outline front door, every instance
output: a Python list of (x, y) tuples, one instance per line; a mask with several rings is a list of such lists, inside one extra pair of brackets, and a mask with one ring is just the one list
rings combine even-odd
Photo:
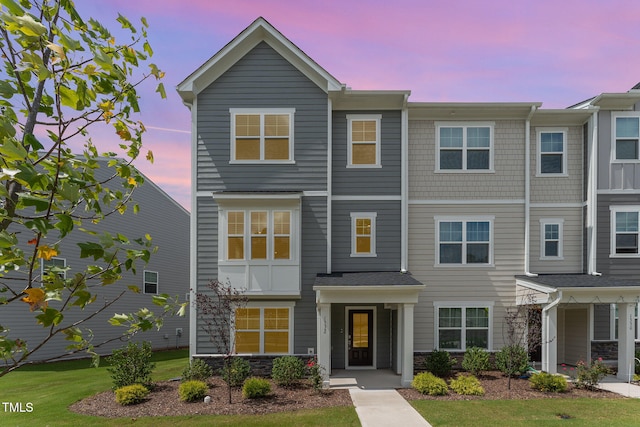
[(361, 309), (349, 310), (348, 321), (348, 366), (373, 366), (373, 310)]

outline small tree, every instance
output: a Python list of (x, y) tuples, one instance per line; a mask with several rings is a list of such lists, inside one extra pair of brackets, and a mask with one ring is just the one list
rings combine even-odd
[[(214, 346), (216, 351), (224, 356), (223, 370), (229, 380), (232, 376), (232, 362), (235, 352), (235, 340), (232, 334), (235, 329), (236, 315), (236, 310), (246, 308), (248, 299), (241, 290), (234, 288), (229, 284), (224, 284), (216, 280), (209, 282), (207, 292), (197, 293), (195, 302), (197, 310), (197, 315), (202, 325), (202, 329), (207, 333), (211, 342)], [(227, 381), (228, 395), (228, 402), (232, 403), (231, 381)]]

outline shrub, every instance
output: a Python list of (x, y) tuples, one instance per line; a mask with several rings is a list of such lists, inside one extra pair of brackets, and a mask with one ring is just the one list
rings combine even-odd
[(423, 372), (415, 376), (412, 382), (412, 387), (422, 394), (427, 394), (433, 396), (442, 395), (446, 395), (448, 390), (446, 382), (442, 379), (429, 372)]
[(511, 377), (515, 377), (524, 374), (527, 370), (529, 366), (528, 363), (528, 355), (526, 349), (518, 345), (504, 346), (496, 355), (496, 367), (504, 374)]
[(190, 361), (188, 366), (183, 370), (182, 377), (182, 382), (187, 381), (194, 380), (205, 381), (213, 375), (213, 370), (203, 359), (195, 358)]
[(242, 358), (238, 357), (233, 357), (230, 363), (228, 370), (223, 367), (220, 371), (222, 377), (224, 381), (228, 383), (232, 387), (238, 387), (242, 386), (243, 382), (250, 376), (251, 372), (251, 368), (250, 363), (246, 360)]
[(576, 375), (575, 386), (581, 388), (594, 389), (605, 376), (612, 372), (603, 362), (601, 357), (596, 360), (592, 360), (591, 364), (589, 365), (582, 361), (579, 361), (576, 367)]
[(115, 389), (115, 396), (116, 402), (122, 405), (130, 405), (140, 403), (148, 396), (149, 390), (144, 386), (140, 384), (134, 384), (126, 386)]
[(252, 377), (245, 380), (242, 390), (242, 393), (244, 397), (249, 399), (265, 397), (271, 392), (271, 386), (268, 380), (263, 378)]
[(460, 395), (484, 395), (485, 391), (481, 385), (479, 380), (475, 376), (471, 375), (458, 375), (456, 378), (451, 380), (449, 384), (450, 388), (456, 393)]
[(139, 384), (143, 385), (148, 389), (152, 387), (151, 373), (155, 367), (155, 363), (151, 362), (152, 355), (151, 344), (144, 341), (140, 347), (137, 343), (129, 342), (125, 348), (114, 350), (112, 356), (108, 357), (107, 361), (112, 366), (106, 369), (112, 376), (114, 390), (128, 385)]
[(475, 376), (479, 375), (484, 371), (488, 371), (491, 367), (489, 359), (489, 353), (485, 350), (479, 347), (470, 347), (465, 353), (462, 363), (462, 367), (473, 375)]
[(304, 364), (301, 359), (295, 356), (285, 356), (274, 359), (272, 370), (272, 377), (276, 384), (287, 387), (296, 384), (304, 375)]
[(555, 375), (548, 373), (544, 372), (540, 372), (535, 374), (531, 376), (530, 381), (531, 386), (535, 389), (544, 392), (548, 392), (559, 393), (567, 391), (568, 386), (566, 378), (560, 375)]
[(208, 387), (206, 383), (202, 381), (196, 380), (189, 380), (191, 381), (186, 381), (180, 384), (179, 389), (179, 396), (181, 401), (188, 402), (193, 402), (201, 400), (206, 396), (208, 391)]
[(427, 370), (437, 376), (442, 377), (450, 375), (452, 367), (457, 363), (456, 359), (452, 358), (448, 352), (443, 350), (439, 350), (435, 349), (426, 359), (425, 362), (425, 366)]

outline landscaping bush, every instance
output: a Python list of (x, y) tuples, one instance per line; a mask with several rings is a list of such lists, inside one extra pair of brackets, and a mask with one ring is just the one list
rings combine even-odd
[(149, 390), (144, 386), (140, 384), (132, 384), (115, 389), (115, 396), (116, 402), (124, 406), (129, 405), (140, 403), (145, 400), (149, 393)]
[(590, 365), (582, 361), (579, 361), (576, 367), (576, 378), (575, 383), (576, 387), (590, 389), (595, 389), (601, 380), (607, 375), (611, 373), (611, 371), (603, 362), (601, 357), (596, 360), (592, 360)]
[(222, 377), (224, 381), (228, 383), (232, 387), (238, 387), (242, 386), (243, 382), (251, 375), (251, 367), (249, 361), (239, 357), (233, 357), (230, 363), (230, 367), (228, 371), (223, 367), (220, 371)]
[(479, 380), (475, 376), (471, 375), (459, 375), (455, 379), (450, 380), (449, 386), (454, 392), (460, 395), (484, 395), (485, 391), (481, 385)]
[(245, 380), (242, 391), (243, 396), (250, 399), (257, 398), (266, 397), (271, 391), (271, 386), (269, 381), (263, 378), (252, 377)]
[(447, 384), (443, 379), (436, 376), (430, 372), (423, 372), (415, 376), (411, 384), (414, 389), (423, 394), (427, 394), (433, 396), (442, 395), (446, 395), (448, 391)]
[(561, 393), (567, 391), (568, 385), (566, 378), (560, 375), (554, 375), (549, 373), (543, 372), (533, 374), (529, 380), (532, 387), (533, 388), (540, 391), (545, 392)]
[(288, 387), (296, 384), (299, 380), (303, 378), (305, 371), (305, 367), (303, 361), (297, 357), (293, 356), (285, 356), (274, 359), (272, 370), (272, 378), (278, 385)]
[(515, 377), (524, 374), (527, 370), (529, 366), (528, 361), (528, 353), (522, 346), (516, 345), (503, 347), (496, 355), (496, 367), (504, 374), (511, 377)]
[(450, 376), (451, 370), (456, 363), (456, 359), (452, 358), (448, 352), (443, 350), (438, 350), (436, 349), (426, 358), (425, 363), (426, 370), (430, 372), (439, 377)]
[(188, 402), (193, 402), (201, 400), (206, 396), (208, 391), (208, 387), (206, 383), (202, 381), (196, 380), (192, 380), (190, 381), (186, 381), (180, 384), (179, 389), (179, 396), (181, 401)]
[(194, 380), (205, 381), (213, 375), (213, 369), (202, 359), (198, 358), (194, 358), (183, 371), (181, 380), (182, 382)]
[(480, 375), (483, 371), (487, 371), (491, 369), (491, 366), (489, 358), (489, 353), (485, 350), (479, 347), (471, 347), (466, 350), (462, 363), (462, 368), (469, 372), (475, 376)]
[(141, 346), (137, 343), (129, 342), (125, 348), (114, 350), (112, 355), (106, 359), (111, 366), (107, 370), (111, 375), (114, 390), (126, 386), (136, 384), (140, 384), (149, 389), (153, 386), (151, 378), (152, 371), (155, 367), (155, 363), (151, 362), (152, 354), (151, 344), (148, 342), (143, 342)]

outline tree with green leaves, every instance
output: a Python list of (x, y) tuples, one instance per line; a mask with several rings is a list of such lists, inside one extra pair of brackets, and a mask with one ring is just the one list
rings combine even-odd
[[(118, 38), (97, 20), (81, 18), (71, 0), (0, 0), (0, 49), (2, 64), (0, 78), (0, 377), (28, 362), (31, 355), (52, 339), (66, 339), (69, 343), (67, 354), (86, 351), (96, 355), (96, 346), (82, 324), (105, 310), (129, 291), (140, 291), (135, 287), (124, 287), (115, 299), (102, 303), (96, 302), (99, 288), (117, 285), (125, 271), (135, 271), (138, 264), (147, 262), (155, 249), (149, 234), (132, 240), (122, 234), (91, 231), (91, 225), (131, 209), (135, 212), (140, 208), (133, 202), (134, 191), (145, 181), (131, 163), (141, 155), (153, 162), (153, 152), (143, 150), (144, 125), (135, 118), (139, 110), (137, 87), (145, 81), (157, 81), (157, 91), (164, 99), (163, 72), (149, 60), (153, 53), (147, 38), (147, 22), (143, 17), (138, 28), (121, 14), (117, 19), (120, 26)], [(164, 294), (154, 296), (153, 303), (161, 307), (157, 315), (145, 307), (134, 313), (117, 314), (110, 319), (111, 324), (125, 326), (114, 335), (119, 338), (162, 325), (163, 316), (183, 313), (185, 308), (177, 299)], [(80, 244), (80, 256), (87, 259), (85, 269), (68, 278), (56, 267), (48, 268), (41, 274), (41, 264), (61, 254), (61, 242), (73, 232), (87, 235)], [(89, 134), (94, 125), (112, 129), (121, 151), (100, 153)], [(34, 322), (46, 331), (43, 339), (36, 342), (10, 337), (11, 322)], [(2, 309), (10, 305), (24, 306), (24, 317), (8, 319), (2, 316)], [(64, 321), (68, 310), (83, 310), (82, 320)]]

